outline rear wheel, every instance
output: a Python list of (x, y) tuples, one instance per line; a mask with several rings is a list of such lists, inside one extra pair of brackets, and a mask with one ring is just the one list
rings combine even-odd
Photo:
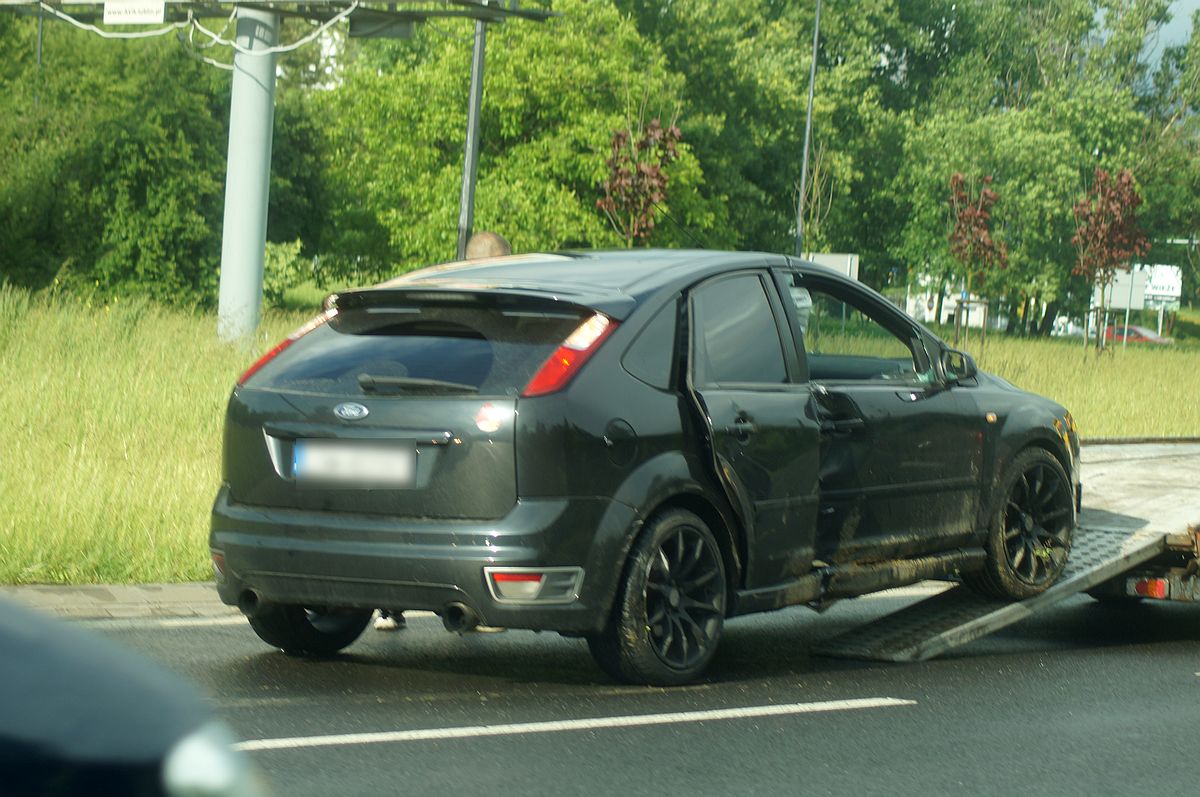
[(372, 617), (373, 610), (274, 604), (261, 607), (248, 622), (262, 640), (292, 655), (325, 656), (335, 653), (351, 644), (360, 636)]
[(1002, 476), (986, 545), (987, 559), (983, 569), (963, 576), (964, 583), (987, 596), (1016, 600), (1021, 600), (1044, 592), (1058, 579), (1066, 565), (1076, 522), (1074, 494), (1063, 466), (1048, 452), (1038, 447), (1024, 451), (1012, 461)]
[(667, 686), (687, 683), (698, 677), (711, 661), (722, 633), (726, 604), (726, 583), (722, 554), (710, 529), (696, 514), (683, 510), (671, 510), (652, 519), (633, 548), (619, 591), (613, 615), (603, 633), (587, 637), (590, 649), (598, 664), (615, 679), (641, 684)]

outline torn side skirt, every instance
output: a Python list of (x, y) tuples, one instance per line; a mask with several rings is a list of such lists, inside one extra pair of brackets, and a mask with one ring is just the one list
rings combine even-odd
[(982, 549), (961, 549), (933, 556), (866, 564), (842, 566), (831, 568), (827, 577), (823, 594), (824, 598), (850, 597), (889, 588), (899, 587), (927, 579), (950, 576), (962, 570), (972, 570), (982, 566), (987, 554)]

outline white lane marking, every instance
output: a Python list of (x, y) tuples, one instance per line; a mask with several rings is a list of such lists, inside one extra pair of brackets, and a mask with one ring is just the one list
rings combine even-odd
[(619, 728), (753, 718), (916, 705), (914, 700), (881, 697), (871, 698), (771, 705), (713, 710), (602, 717), (569, 720), (364, 733), (251, 740), (236, 744), (235, 748), (244, 751), (261, 751), (318, 747), (472, 738), (541, 733), (554, 733), (584, 730)]

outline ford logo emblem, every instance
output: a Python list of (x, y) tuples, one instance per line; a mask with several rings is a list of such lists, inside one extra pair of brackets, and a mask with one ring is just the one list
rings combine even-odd
[(336, 406), (333, 411), (335, 415), (344, 420), (358, 420), (366, 417), (369, 413), (368, 408), (362, 404), (351, 402), (345, 402)]

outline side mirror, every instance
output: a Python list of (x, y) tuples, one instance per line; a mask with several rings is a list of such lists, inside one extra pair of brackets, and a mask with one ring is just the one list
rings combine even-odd
[(944, 349), (941, 354), (941, 363), (944, 376), (948, 383), (958, 383), (975, 377), (978, 372), (977, 366), (972, 358), (966, 353), (951, 349)]

